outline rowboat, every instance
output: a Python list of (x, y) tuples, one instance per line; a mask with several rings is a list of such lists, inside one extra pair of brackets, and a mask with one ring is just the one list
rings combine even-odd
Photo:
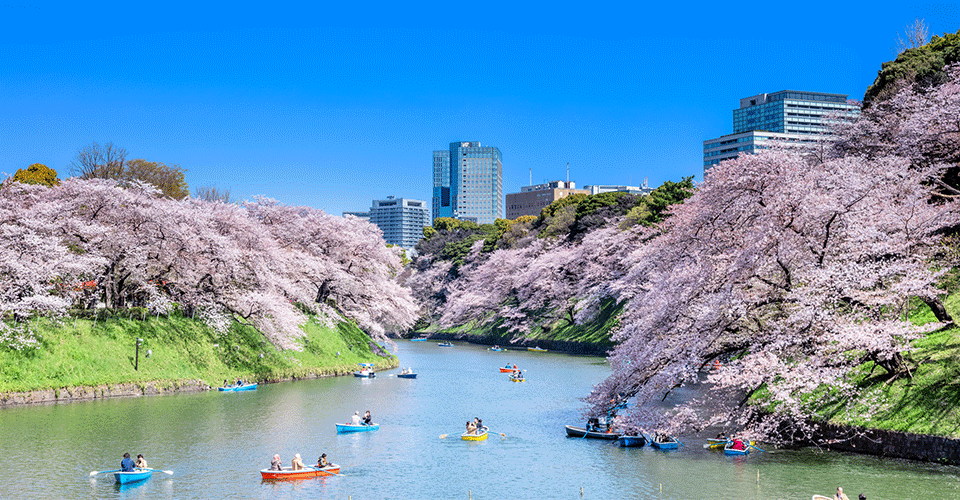
[(513, 367), (508, 366), (504, 367), (501, 367), (500, 369), (500, 373), (511, 373), (516, 370), (516, 367)]
[(749, 454), (749, 448), (747, 444), (743, 443), (743, 449), (735, 449), (731, 446), (733, 446), (733, 441), (729, 441), (724, 448), (724, 455), (745, 455)]
[(461, 439), (467, 441), (481, 441), (487, 439), (488, 435), (487, 429), (483, 428), (476, 434), (465, 432), (461, 435)]
[(680, 443), (675, 437), (671, 436), (666, 436), (667, 441), (662, 442), (655, 440), (657, 439), (652, 440), (651, 445), (657, 449), (666, 450), (671, 450), (678, 449)]
[(453, 347), (454, 345), (450, 342), (443, 342), (436, 344), (441, 347)]
[(294, 471), (290, 468), (284, 468), (280, 471), (267, 469), (262, 469), (260, 472), (263, 480), (279, 480), (302, 479), (335, 475), (339, 475), (340, 466), (336, 464), (330, 464), (322, 468), (307, 466), (303, 469)]
[(126, 484), (134, 482), (142, 481), (150, 477), (154, 471), (153, 469), (138, 469), (133, 471), (127, 472), (120, 471), (114, 472), (114, 475), (117, 483)]
[(402, 378), (414, 379), (418, 375), (415, 373), (402, 373), (397, 375), (397, 377)]
[(425, 337), (417, 337), (419, 338), (414, 338), (410, 339), (410, 341), (415, 342), (422, 342), (427, 340), (427, 338)]
[(706, 448), (713, 449), (721, 449), (725, 447), (728, 442), (729, 441), (725, 439), (721, 439), (709, 438)]
[(239, 386), (221, 387), (217, 389), (221, 392), (228, 392), (247, 391), (256, 390), (258, 385), (256, 382), (251, 384), (246, 384)]
[(515, 377), (511, 376), (510, 378), (509, 376), (510, 381), (515, 382), (524, 382), (525, 380), (524, 378), (520, 377)]
[(353, 373), (355, 377), (368, 378), (374, 378), (376, 375), (374, 369), (373, 370), (374, 364), (372, 363), (361, 363), (357, 364), (362, 368), (360, 370)]
[(566, 425), (565, 427), (567, 435), (570, 437), (589, 438), (611, 440), (616, 440), (622, 435), (619, 433), (610, 431), (609, 429), (606, 431), (587, 431), (586, 429), (574, 426)]
[(634, 436), (622, 435), (618, 438), (618, 442), (621, 447), (641, 447), (646, 446), (647, 440), (645, 436)]
[(379, 429), (379, 424), (356, 424), (358, 425), (350, 424), (342, 424), (336, 423), (337, 433), (365, 432), (370, 431), (375, 431)]
[(528, 351), (541, 352), (546, 352), (549, 350), (542, 348), (541, 348), (538, 346), (534, 347), (528, 347), (527, 349)]
[(824, 496), (815, 494), (815, 495), (812, 496), (812, 500), (833, 500), (833, 498), (831, 497)]
[(499, 352), (505, 351), (505, 349), (497, 347), (492, 347), (487, 349), (488, 351)]

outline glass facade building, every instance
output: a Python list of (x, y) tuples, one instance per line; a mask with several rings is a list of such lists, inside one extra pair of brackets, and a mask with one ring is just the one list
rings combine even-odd
[(493, 223), (496, 218), (503, 218), (502, 160), (499, 148), (488, 146), (484, 147), (478, 141), (451, 142), (447, 151), (433, 151), (434, 184), (433, 189), (433, 217), (450, 217), (482, 223)]
[(388, 243), (411, 250), (423, 236), (423, 228), (431, 225), (430, 211), (425, 201), (400, 198), (390, 196), (383, 200), (373, 200), (370, 212), (370, 222), (377, 226), (383, 233), (384, 240)]
[(703, 164), (705, 176), (711, 167), (723, 161), (737, 157), (741, 153), (750, 153), (768, 146), (773, 140), (811, 141), (830, 133), (829, 122), (834, 119), (853, 116), (859, 113), (859, 107), (847, 101), (847, 95), (826, 93), (785, 90), (769, 94), (761, 94), (740, 99), (740, 108), (733, 110), (733, 134), (703, 141)]

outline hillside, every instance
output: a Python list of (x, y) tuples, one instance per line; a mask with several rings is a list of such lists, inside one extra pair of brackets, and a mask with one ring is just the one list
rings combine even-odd
[[(173, 315), (148, 318), (141, 320), (120, 317), (103, 320), (68, 318), (57, 322), (43, 317), (35, 326), (37, 344), (26, 345), (20, 349), (0, 348), (0, 393), (55, 388), (136, 382), (201, 380), (212, 386), (219, 386), (226, 380), (272, 381), (284, 379), (351, 373), (360, 362), (374, 362), (381, 368), (397, 365), (396, 358), (379, 356), (373, 352), (371, 338), (353, 324), (341, 323), (335, 328), (327, 328), (310, 321), (302, 327), (306, 336), (300, 339), (302, 351), (277, 349), (252, 327), (235, 323), (222, 335), (199, 321)], [(136, 338), (143, 339), (137, 358)]]

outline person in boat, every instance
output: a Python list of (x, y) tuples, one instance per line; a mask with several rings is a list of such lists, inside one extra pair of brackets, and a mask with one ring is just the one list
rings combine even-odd
[(305, 467), (300, 455), (301, 454), (295, 454), (295, 456), (291, 462), (291, 466), (292, 470), (301, 470)]
[(727, 439), (725, 434), (724, 432), (720, 432), (719, 434), (718, 432), (716, 439), (719, 440), (725, 440)]
[(834, 500), (849, 500), (849, 499), (843, 492), (843, 488), (838, 486), (836, 495), (834, 496)]
[(731, 449), (738, 450), (743, 450), (746, 448), (743, 441), (738, 437), (733, 437), (732, 442)]
[(124, 453), (123, 458), (120, 465), (121, 472), (130, 472), (134, 471), (135, 465), (134, 461), (130, 457), (130, 453)]
[(598, 430), (599, 430), (599, 420), (595, 417), (591, 417), (590, 419), (589, 417), (586, 427), (586, 431), (591, 432)]
[(225, 379), (223, 385), (224, 388), (228, 388), (229, 387), (229, 383), (227, 379)]
[(367, 410), (364, 415), (362, 421), (363, 425), (372, 425), (372, 419), (371, 414), (369, 410)]
[(480, 435), (481, 431), (485, 429), (485, 427), (482, 422), (482, 419), (479, 419), (479, 417), (475, 417), (474, 421), (477, 429), (476, 433)]
[(271, 461), (270, 470), (273, 471), (281, 471), (282, 469), (282, 462), (280, 458), (279, 454), (275, 454), (272, 460)]
[(236, 383), (236, 386), (239, 387), (243, 385), (243, 383), (242, 379), (238, 379)]
[(466, 433), (469, 434), (476, 434), (477, 429), (476, 424), (472, 421), (467, 421), (466, 426)]
[(866, 500), (866, 496), (862, 493), (860, 493), (858, 497), (858, 500)]
[(319, 468), (323, 468), (328, 466), (329, 462), (325, 453), (323, 453), (318, 459), (318, 461), (316, 467)]
[(351, 418), (352, 424), (355, 425), (360, 425), (362, 420), (360, 416), (359, 411), (355, 411), (354, 415)]
[(142, 454), (138, 454), (135, 463), (135, 467), (140, 469), (144, 469), (148, 468), (147, 462)]

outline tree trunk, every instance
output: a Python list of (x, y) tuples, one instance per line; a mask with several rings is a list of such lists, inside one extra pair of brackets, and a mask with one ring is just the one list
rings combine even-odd
[(927, 306), (928, 305), (934, 314), (938, 321), (947, 324), (953, 324), (954, 322), (951, 315), (946, 310), (941, 300), (937, 296), (932, 298), (921, 298)]

